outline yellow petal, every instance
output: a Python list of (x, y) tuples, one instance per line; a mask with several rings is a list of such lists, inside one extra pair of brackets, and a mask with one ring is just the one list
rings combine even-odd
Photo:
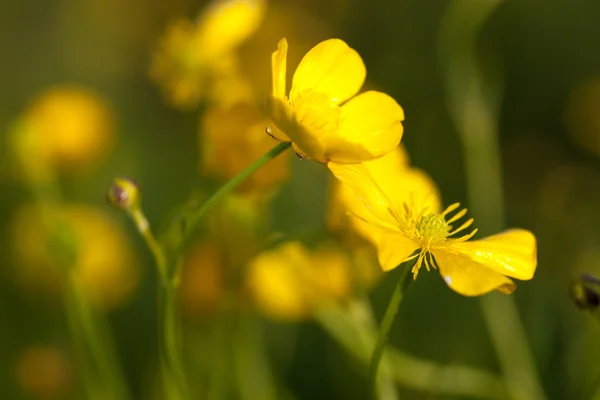
[(497, 290), (505, 294), (509, 294), (515, 291), (515, 285), (512, 280), (461, 254), (454, 254), (444, 251), (434, 251), (433, 254), (437, 263), (440, 273), (448, 286), (459, 294), (466, 296), (477, 296), (485, 294), (493, 290)]
[(406, 150), (400, 145), (397, 149), (380, 158), (361, 163), (366, 167), (377, 184), (390, 200), (393, 205), (400, 206), (405, 203), (407, 203), (416, 209), (420, 210), (427, 207), (429, 212), (436, 213), (441, 212), (442, 203), (440, 194), (436, 184), (430, 176), (425, 172), (419, 169), (408, 166)]
[(200, 18), (199, 26), (200, 28), (198, 46), (198, 50), (208, 62), (212, 61), (210, 57), (217, 57), (231, 51), (251, 36), (261, 24), (265, 11), (265, 0), (216, 0), (204, 11)]
[(296, 121), (294, 110), (290, 106), (288, 102), (272, 96), (267, 97), (266, 107), (270, 118), (281, 131), (283, 134), (276, 138), (285, 141), (293, 141), (294, 147), (297, 153), (319, 162), (326, 162), (325, 154), (321, 137), (312, 133)]
[(372, 236), (375, 240), (374, 244), (377, 250), (379, 262), (384, 271), (388, 271), (397, 267), (409, 257), (413, 252), (419, 248), (418, 244), (403, 234), (386, 229), (374, 226), (371, 226)]
[(395, 150), (387, 154), (386, 155), (364, 163), (368, 168), (372, 175), (375, 175), (380, 172), (384, 171), (399, 171), (409, 167), (410, 165), (410, 160), (409, 155), (404, 145), (400, 143)]
[(362, 164), (349, 164), (341, 165), (332, 163), (328, 163), (328, 167), (336, 178), (351, 189), (362, 203), (363, 207), (359, 207), (355, 210), (349, 210), (364, 218), (367, 222), (389, 228), (391, 230), (395, 230), (396, 223), (389, 211), (391, 204), (389, 199), (373, 179), (366, 167)]
[(335, 163), (352, 163), (376, 159), (392, 151), (398, 146), (403, 134), (403, 127), (401, 122), (404, 118), (404, 112), (394, 99), (384, 93), (375, 91), (370, 91), (358, 95), (342, 106), (342, 123), (336, 132), (325, 139), (327, 152), (331, 161)]
[(340, 39), (328, 39), (314, 46), (303, 58), (294, 73), (290, 97), (293, 103), (305, 92), (313, 92), (325, 94), (333, 101), (339, 104), (355, 95), (361, 88), (366, 76), (366, 68), (359, 54)]
[(273, 52), (271, 57), (272, 77), (271, 83), (272, 89), (272, 96), (279, 99), (284, 99), (286, 95), (286, 78), (287, 56), (288, 44), (286, 38), (282, 38), (277, 45), (277, 50)]
[(455, 244), (454, 243), (453, 248), (477, 262), (499, 273), (521, 280), (530, 280), (534, 275), (537, 263), (536, 239), (534, 235), (529, 231), (522, 229), (513, 229), (483, 239)]

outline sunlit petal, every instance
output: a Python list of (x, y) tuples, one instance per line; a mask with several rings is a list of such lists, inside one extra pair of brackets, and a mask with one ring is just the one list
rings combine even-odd
[(536, 240), (534, 235), (529, 231), (522, 229), (512, 229), (483, 239), (468, 242), (458, 243), (453, 246), (456, 250), (476, 261), (497, 272), (521, 280), (528, 280), (532, 278), (535, 272), (537, 263), (536, 248)]
[(516, 287), (512, 280), (497, 272), (477, 262), (462, 254), (454, 254), (444, 251), (434, 251), (433, 254), (441, 275), (448, 286), (459, 294), (466, 296), (477, 296), (485, 294), (493, 290), (497, 290), (505, 294), (513, 293)]
[(364, 209), (357, 209), (356, 213), (367, 216), (365, 218), (368, 222), (375, 219), (377, 224), (388, 224), (395, 227), (395, 221), (389, 211), (390, 203), (389, 199), (373, 179), (366, 167), (362, 164), (354, 164), (340, 165), (332, 163), (328, 163), (329, 168), (336, 178), (351, 189), (362, 203), (364, 208), (370, 213), (364, 213)]
[(366, 68), (359, 54), (340, 39), (329, 39), (318, 44), (314, 47), (304, 56), (294, 74), (290, 96), (293, 103), (304, 93), (311, 91), (327, 95), (329, 99), (337, 103), (341, 103), (358, 93), (366, 77)]
[(387, 230), (377, 227), (370, 228), (373, 232), (372, 236), (375, 240), (375, 244), (378, 254), (378, 258), (381, 266), (384, 271), (388, 271), (397, 267), (409, 257), (413, 252), (419, 248), (419, 245), (402, 233)]
[(404, 113), (402, 109), (394, 99), (383, 93), (374, 91), (370, 91), (358, 95), (342, 106), (342, 115), (341, 124), (335, 133), (324, 139), (327, 144), (329, 157), (332, 162), (339, 163), (349, 163), (372, 160), (382, 156), (392, 151), (398, 146), (403, 134), (403, 127), (401, 122), (404, 118)]
[(271, 59), (272, 75), (271, 81), (272, 89), (272, 96), (279, 99), (284, 99), (286, 95), (286, 82), (287, 58), (288, 44), (286, 38), (282, 38), (278, 43), (276, 51), (272, 53)]

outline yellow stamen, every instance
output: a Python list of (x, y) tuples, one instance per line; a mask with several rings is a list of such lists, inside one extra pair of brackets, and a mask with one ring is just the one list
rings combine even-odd
[(429, 258), (429, 262), (432, 267), (437, 270), (438, 268), (435, 262), (435, 260), (432, 254), (430, 253), (427, 254)]
[(423, 257), (424, 260), (424, 264), (428, 272), (430, 271), (430, 266), (428, 260), (428, 256), (427, 258), (428, 253)]
[(402, 261), (402, 263), (412, 260), (417, 257), (420, 256), (420, 253), (416, 253), (418, 254), (415, 254), (406, 258), (406, 259)]
[(468, 220), (460, 226), (460, 227), (449, 233), (448, 232), (448, 236), (451, 236), (467, 228), (473, 223), (474, 219), (472, 218), (471, 218)]
[(465, 208), (464, 208), (453, 216), (452, 218), (447, 221), (448, 224), (452, 224), (451, 223), (456, 221), (461, 218), (467, 213), (467, 209)]
[(449, 239), (446, 241), (449, 243), (463, 242), (468, 240), (474, 236), (478, 230), (479, 229), (474, 229), (472, 232), (466, 235), (459, 238), (455, 238)]
[(459, 207), (460, 205), (460, 203), (453, 203), (444, 210), (441, 214), (442, 217), (446, 216), (449, 213), (453, 211)]
[(421, 252), (417, 261), (411, 272), (413, 272), (413, 280), (416, 280), (419, 271), (422, 265), (423, 257), (424, 252)]

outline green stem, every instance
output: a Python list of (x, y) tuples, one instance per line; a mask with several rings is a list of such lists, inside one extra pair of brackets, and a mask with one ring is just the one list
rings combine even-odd
[(256, 316), (249, 313), (240, 315), (236, 319), (236, 326), (233, 332), (233, 346), (235, 350), (235, 356), (233, 361), (236, 378), (237, 387), (240, 400), (252, 400), (258, 398), (265, 400), (274, 400), (278, 398), (276, 386), (266, 352), (266, 347), (264, 341), (264, 336), (261, 331), (260, 322)]
[[(179, 270), (179, 263), (173, 264), (171, 269), (165, 250), (152, 233), (149, 223), (140, 207), (136, 207), (127, 211), (154, 257), (160, 279), (158, 290), (158, 311), (160, 354), (166, 393), (178, 399), (186, 399), (190, 398), (180, 346), (180, 324), (176, 301), (177, 281)], [(290, 147), (292, 143), (280, 143), (224, 185), (215, 193), (196, 211), (187, 220), (181, 237), (175, 247), (176, 253), (180, 254), (184, 245), (191, 236), (205, 213), (255, 172)]]
[(182, 352), (180, 340), (181, 335), (179, 315), (177, 311), (176, 285), (168, 282), (160, 281), (158, 291), (158, 330), (159, 334), (160, 358), (164, 381), (164, 385), (163, 389), (166, 394), (165, 397), (169, 399), (185, 400), (191, 398), (187, 384), (184, 367), (181, 356)]
[(175, 264), (173, 268), (169, 268), (167, 257), (162, 247), (152, 232), (150, 225), (140, 206), (128, 210), (128, 213), (153, 256), (159, 277), (159, 282), (157, 290), (158, 296), (158, 302), (157, 307), (158, 311), (159, 353), (163, 383), (164, 398), (182, 400), (191, 398), (185, 373), (185, 369), (182, 357), (180, 323), (177, 305), (177, 279), (179, 266)]
[(208, 211), (254, 173), (260, 169), (271, 160), (275, 158), (286, 150), (291, 147), (291, 142), (282, 142), (274, 147), (224, 185), (216, 192), (194, 213), (190, 216), (185, 227), (180, 245), (181, 248), (189, 239), (203, 216)]
[(377, 400), (379, 397), (378, 370), (389, 336), (390, 331), (396, 315), (405, 293), (411, 281), (411, 263), (405, 263), (401, 276), (396, 286), (385, 313), (382, 321), (377, 339), (371, 358), (369, 368), (369, 398), (373, 400)]
[[(381, 378), (385, 377), (390, 386), (394, 382), (408, 389), (428, 393), (433, 397), (474, 398), (485, 400), (500, 400), (511, 398), (502, 377), (493, 373), (478, 369), (459, 365), (445, 365), (413, 356), (389, 346), (384, 353), (381, 363)], [(360, 363), (368, 367), (370, 352), (376, 339), (376, 328), (371, 308), (366, 299), (360, 299), (343, 306), (327, 308), (319, 311), (315, 316), (319, 324), (334, 340)]]
[(106, 392), (105, 395), (115, 399), (129, 399), (128, 391), (122, 379), (122, 372), (117, 363), (113, 343), (107, 339), (104, 330), (89, 303), (82, 294), (75, 281), (69, 278), (69, 291), (67, 299), (69, 311), (73, 313), (74, 320), (78, 322), (79, 327), (78, 332), (84, 339), (89, 348), (87, 350), (95, 361), (95, 365), (98, 375), (103, 377), (104, 381), (101, 387)]
[(127, 211), (133, 221), (138, 231), (144, 240), (154, 259), (158, 270), (159, 276), (163, 283), (166, 284), (170, 281), (167, 269), (167, 262), (165, 254), (161, 246), (151, 231), (150, 225), (141, 208), (137, 207)]

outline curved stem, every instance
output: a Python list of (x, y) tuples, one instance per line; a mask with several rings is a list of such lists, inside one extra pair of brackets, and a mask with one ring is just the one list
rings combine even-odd
[(176, 301), (177, 287), (176, 281), (178, 266), (173, 267), (174, 274), (169, 271), (167, 258), (162, 247), (153, 234), (148, 221), (140, 207), (136, 207), (128, 212), (139, 232), (145, 241), (155, 260), (159, 277), (157, 292), (158, 296), (157, 308), (158, 312), (159, 354), (163, 378), (163, 389), (165, 398), (181, 400), (190, 398), (180, 344), (180, 324)]
[(411, 263), (405, 263), (404, 269), (391, 298), (382, 321), (375, 346), (371, 358), (369, 368), (369, 399), (374, 400), (379, 399), (378, 369), (389, 337), (390, 331), (396, 315), (405, 293), (411, 281)]
[(146, 243), (148, 248), (152, 254), (156, 264), (160, 278), (165, 284), (169, 282), (169, 277), (166, 262), (166, 257), (162, 248), (158, 241), (156, 239), (151, 230), (150, 225), (146, 217), (141, 208), (137, 207), (127, 212), (133, 221), (138, 231)]
[(277, 145), (225, 184), (216, 192), (194, 213), (190, 216), (184, 229), (183, 235), (180, 243), (180, 247), (184, 245), (193, 233), (196, 227), (205, 213), (209, 210), (236, 188), (255, 172), (257, 171), (270, 161), (275, 158), (286, 150), (291, 147), (291, 142), (282, 142)]
[(164, 385), (163, 390), (166, 398), (179, 400), (190, 399), (190, 395), (185, 374), (185, 370), (181, 355), (180, 330), (180, 323), (179, 316), (177, 312), (176, 295), (176, 288), (172, 283), (159, 281), (158, 296), (158, 325), (161, 364), (163, 369)]
[[(139, 232), (144, 239), (155, 260), (160, 278), (158, 290), (158, 312), (160, 356), (164, 385), (165, 397), (180, 400), (190, 398), (180, 344), (180, 322), (176, 304), (177, 280), (179, 273), (179, 266), (178, 262), (171, 264), (171, 257), (167, 257), (165, 249), (153, 234), (149, 224), (141, 208), (137, 207), (128, 211)], [(183, 246), (193, 233), (204, 214), (255, 172), (290, 147), (292, 143), (280, 143), (224, 185), (215, 193), (196, 211), (187, 220), (181, 237), (175, 247), (176, 254), (180, 254)], [(176, 222), (172, 221), (171, 225)]]

